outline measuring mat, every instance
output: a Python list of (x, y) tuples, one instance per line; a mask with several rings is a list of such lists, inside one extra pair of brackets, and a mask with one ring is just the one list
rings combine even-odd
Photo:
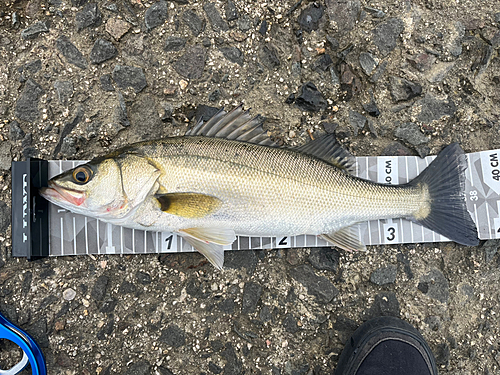
[[(173, 233), (134, 230), (105, 223), (95, 219), (72, 213), (47, 202), (38, 195), (38, 187), (46, 186), (47, 180), (64, 171), (75, 167), (86, 161), (44, 161), (30, 158), (28, 161), (14, 162), (12, 166), (13, 246), (13, 256), (33, 258), (48, 256), (81, 255), (88, 254), (129, 254), (187, 252), (196, 251), (183, 238)], [(500, 238), (500, 149), (467, 154), (468, 165), (464, 195), (468, 209), (478, 229), (480, 239)], [(436, 156), (430, 156), (423, 159), (415, 156), (380, 156), (378, 157), (357, 157), (356, 175), (379, 183), (404, 184), (410, 181), (429, 165)], [(358, 225), (361, 240), (367, 245), (431, 242), (449, 241), (448, 239), (426, 228), (404, 219), (389, 219), (364, 222)], [(314, 235), (301, 235), (284, 237), (251, 237), (241, 236), (231, 245), (225, 247), (226, 250), (236, 250), (331, 246), (324, 240)]]

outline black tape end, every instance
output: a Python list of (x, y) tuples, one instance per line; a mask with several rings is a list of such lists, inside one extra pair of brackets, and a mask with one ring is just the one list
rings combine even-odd
[(29, 260), (33, 260), (49, 256), (49, 216), (48, 203), (44, 198), (39, 195), (39, 187), (47, 186), (48, 180), (48, 162), (40, 159), (31, 158), (25, 161), (17, 161), (12, 163), (12, 257), (25, 257)]

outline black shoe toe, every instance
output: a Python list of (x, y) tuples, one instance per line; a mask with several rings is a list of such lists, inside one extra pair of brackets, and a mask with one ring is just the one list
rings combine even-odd
[(425, 340), (417, 330), (409, 324), (402, 320), (394, 317), (380, 317), (368, 321), (358, 328), (346, 345), (339, 359), (338, 365), (335, 371), (334, 375), (437, 375), (438, 373), (433, 354)]

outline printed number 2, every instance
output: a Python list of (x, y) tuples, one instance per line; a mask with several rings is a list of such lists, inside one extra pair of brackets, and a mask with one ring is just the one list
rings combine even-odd
[(290, 246), (289, 243), (289, 237), (277, 237), (276, 240), (276, 247), (279, 248), (286, 248)]
[(385, 238), (389, 241), (394, 241), (395, 237), (395, 229), (394, 227), (390, 227), (386, 229), (389, 234), (390, 235)]

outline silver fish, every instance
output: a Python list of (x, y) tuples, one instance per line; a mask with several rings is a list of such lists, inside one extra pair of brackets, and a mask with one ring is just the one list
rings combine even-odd
[(114, 224), (136, 229), (177, 232), (219, 269), (223, 266), (223, 246), (233, 243), (237, 235), (278, 236), (308, 234), (321, 236), (334, 245), (347, 250), (361, 250), (365, 248), (353, 226), (361, 221), (394, 218), (408, 218), (463, 245), (478, 245), (477, 229), (467, 210), (463, 195), (465, 179), (466, 157), (458, 144), (449, 145), (416, 179), (405, 185), (387, 185), (375, 183), (352, 176), (353, 158), (338, 144), (333, 136), (327, 135), (296, 149), (278, 148), (267, 136), (258, 117), (252, 119), (240, 106), (227, 114), (221, 111), (206, 123), (200, 122), (185, 136), (137, 143), (93, 160), (53, 178), (40, 193), (49, 201), (64, 208)]

